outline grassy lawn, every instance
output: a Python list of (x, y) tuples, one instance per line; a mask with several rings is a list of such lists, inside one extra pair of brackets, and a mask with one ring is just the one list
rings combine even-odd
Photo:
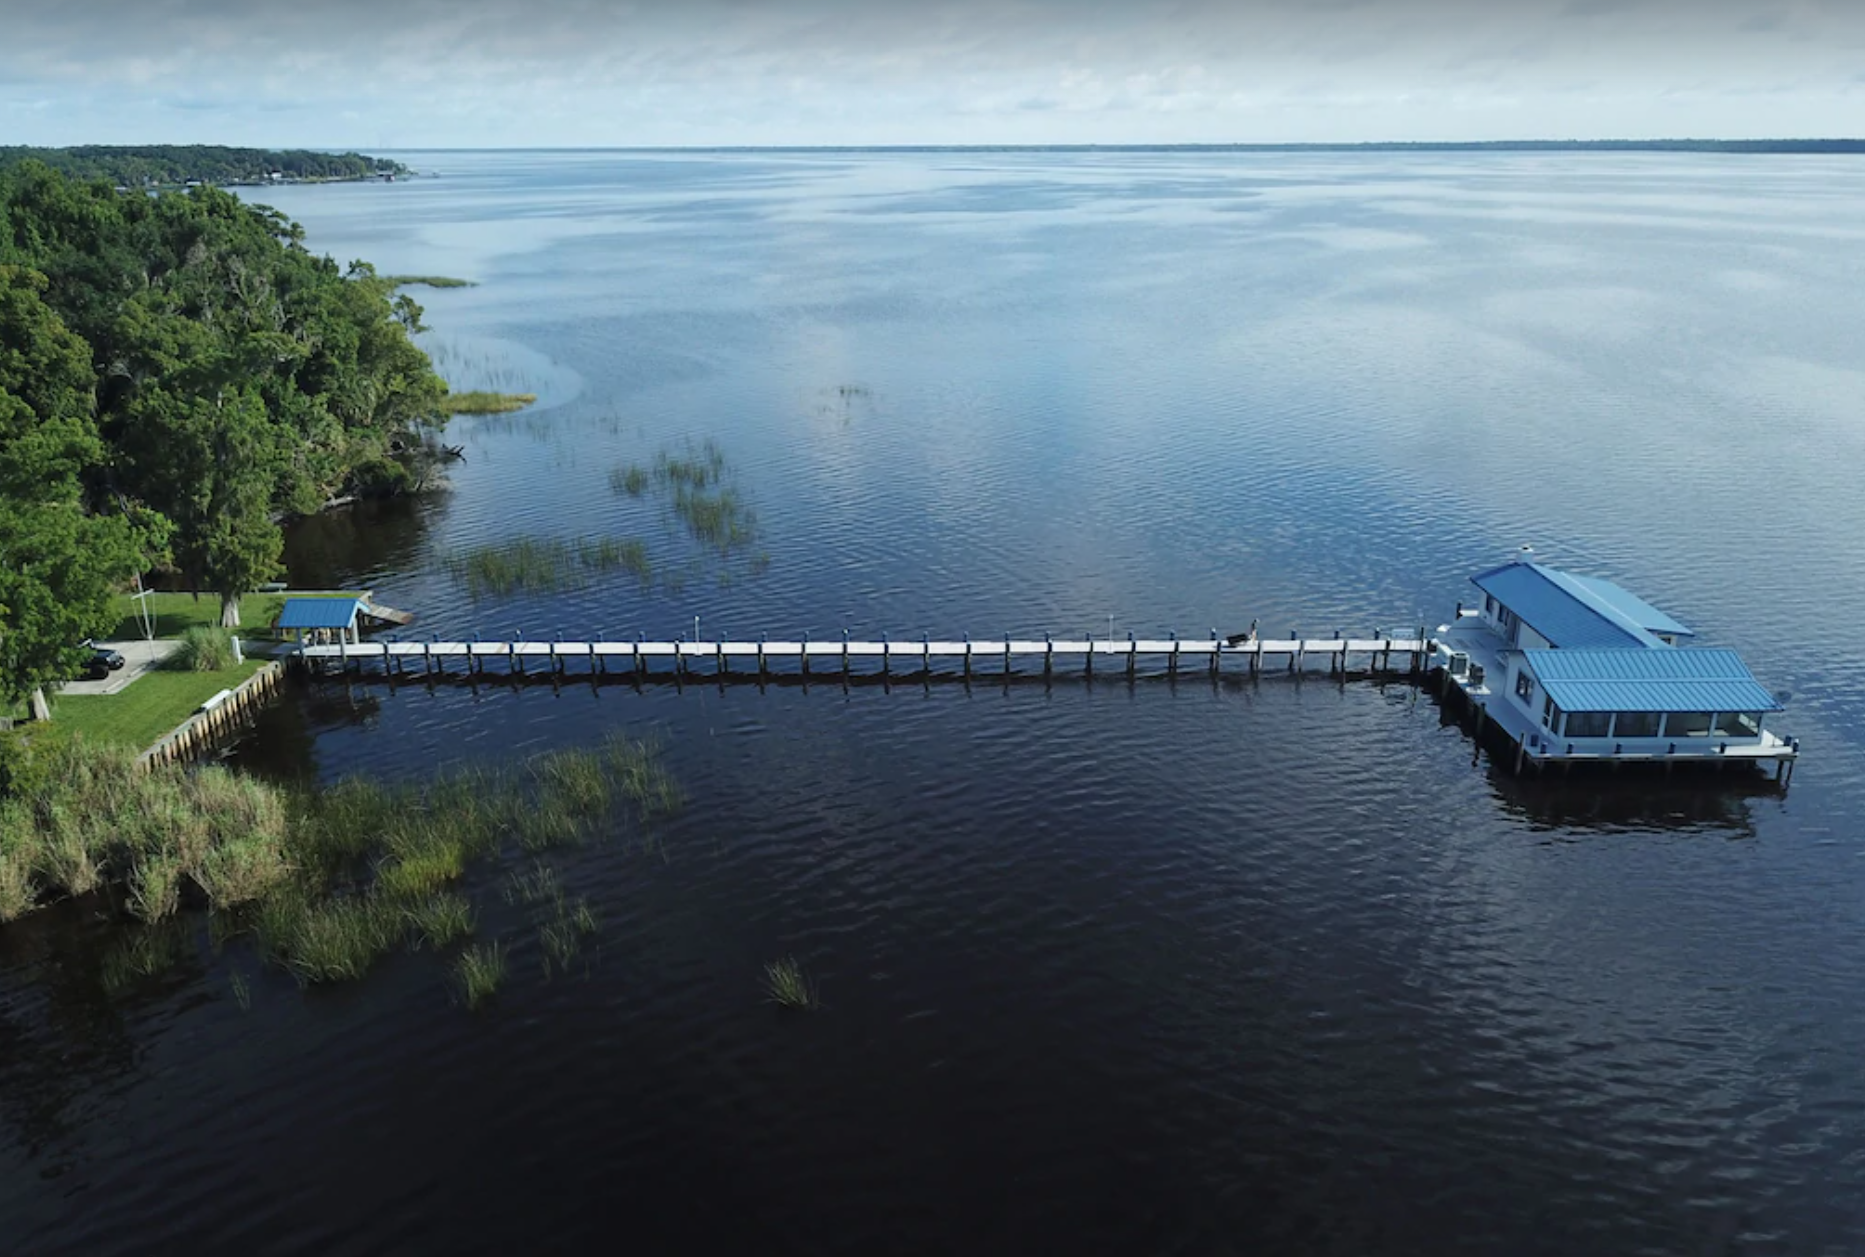
[[(218, 626), (221, 604), (217, 595), (160, 592), (147, 594), (146, 601), (155, 621), (155, 637), (160, 638), (178, 637), (184, 629), (199, 625)], [(319, 596), (293, 592), (288, 595), (283, 593), (256, 593), (245, 595), (240, 599), (241, 635), (257, 635), (268, 631), (287, 597)], [(113, 604), (120, 621), (112, 636), (112, 640), (137, 640), (144, 637), (144, 631), (136, 612), (136, 599), (131, 595), (119, 595)]]
[(206, 699), (223, 689), (232, 689), (264, 666), (264, 660), (249, 660), (244, 664), (214, 673), (158, 669), (145, 673), (117, 695), (53, 695), (53, 719), (48, 726), (32, 726), (32, 732), (60, 737), (80, 734), (91, 743), (115, 743), (145, 749), (188, 718)]

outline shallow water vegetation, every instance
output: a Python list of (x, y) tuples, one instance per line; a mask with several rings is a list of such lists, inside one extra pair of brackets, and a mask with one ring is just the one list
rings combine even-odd
[(481, 390), (447, 393), (440, 401), (440, 409), (448, 415), (490, 415), (505, 414), (524, 409), (537, 401), (536, 393), (506, 393)]
[(149, 925), (134, 927), (116, 936), (102, 957), (99, 972), (101, 982), (106, 991), (119, 992), (144, 981), (170, 973), (185, 965), (193, 951), (191, 932), (173, 922), (163, 925)]
[(648, 469), (636, 464), (611, 469), (609, 476), (610, 485), (613, 490), (638, 498), (645, 494), (651, 483), (651, 477)]
[[(107, 884), (122, 888), (113, 905), (146, 929), (195, 904), (210, 907), (209, 928), (217, 947), (244, 935), (254, 936), (262, 955), (307, 985), (357, 978), (399, 945), (440, 949), (472, 936), (476, 916), (469, 898), (448, 888), (464, 876), (472, 860), (512, 846), (536, 850), (645, 824), (678, 806), (679, 789), (649, 746), (616, 734), (600, 746), (541, 754), (514, 767), (455, 769), (424, 783), (396, 785), (350, 778), (321, 791), (294, 791), (218, 767), (137, 769), (129, 753), (68, 744), (47, 755), (33, 796), (0, 798), (0, 921), (18, 918), (51, 893), (82, 894)], [(547, 966), (565, 967), (596, 929), (595, 913), (585, 901), (567, 899), (553, 871), (541, 864), (513, 878), (506, 897), (534, 909)]]
[(268, 956), (291, 972), (304, 985), (359, 978), (400, 941), (407, 919), (394, 905), (376, 896), (356, 895), (324, 900), (303, 892), (277, 896), (264, 902), (257, 917), (260, 941)]
[(818, 997), (814, 986), (795, 957), (787, 956), (765, 965), (764, 985), (768, 999), (782, 1007), (805, 1010), (812, 1010), (818, 1007)]
[(550, 593), (584, 588), (597, 576), (619, 571), (632, 575), (643, 587), (652, 583), (655, 569), (644, 543), (632, 538), (578, 537), (570, 540), (523, 536), (446, 555), (441, 561), (442, 569), (474, 598), (530, 593)]
[(461, 894), (448, 893), (433, 895), (407, 906), (403, 910), (418, 945), (438, 950), (470, 936), (476, 925), (476, 914), (469, 900)]
[(432, 275), (398, 275), (385, 277), (384, 282), (393, 287), (424, 286), (439, 289), (447, 289), (477, 287), (477, 282), (455, 277)]
[(495, 941), (489, 944), (476, 944), (465, 949), (455, 961), (455, 980), (460, 997), (469, 1009), (477, 1009), (492, 997), (502, 985), (507, 973), (507, 960), (506, 951), (502, 943)]

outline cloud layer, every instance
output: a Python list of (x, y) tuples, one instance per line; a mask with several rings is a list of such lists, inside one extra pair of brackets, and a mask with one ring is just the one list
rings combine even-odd
[(1177, 142), (1694, 136), (1855, 135), (1865, 96), (1865, 7), (1848, 0), (1582, 0), (1528, 5), (1481, 0), (836, 0), (154, 0), (61, 5), (0, 1), (0, 133), (11, 142), (210, 142), (363, 146)]

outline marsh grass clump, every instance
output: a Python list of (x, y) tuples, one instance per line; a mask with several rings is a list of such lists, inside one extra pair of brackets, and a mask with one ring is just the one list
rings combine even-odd
[(148, 925), (131, 928), (117, 935), (102, 957), (99, 970), (100, 979), (106, 991), (118, 992), (144, 981), (174, 972), (186, 963), (192, 951), (190, 933), (185, 926), (173, 922), (165, 925)]
[(651, 475), (648, 469), (637, 464), (631, 464), (614, 468), (609, 473), (609, 484), (614, 491), (636, 498), (643, 496), (649, 488), (651, 481)]
[(676, 814), (684, 804), (683, 793), (677, 781), (659, 762), (657, 747), (616, 733), (604, 739), (601, 749), (602, 760), (617, 795), (634, 802), (644, 820), (651, 821)]
[(383, 282), (392, 287), (423, 286), (439, 289), (447, 289), (477, 287), (476, 281), (454, 277), (431, 275), (399, 275), (386, 277)]
[[(608, 472), (611, 489), (637, 499), (645, 496), (652, 487), (662, 495), (672, 517), (695, 543), (718, 560), (735, 560), (744, 556), (760, 535), (756, 517), (737, 488), (730, 484), (725, 454), (715, 441), (708, 439), (696, 445), (689, 441), (677, 450), (661, 450), (650, 467), (637, 463), (616, 466)], [(670, 591), (685, 586), (683, 577), (662, 576)], [(769, 565), (767, 555), (762, 563), (752, 562), (746, 566), (755, 574)], [(729, 581), (730, 573), (721, 573), (721, 579)]]
[(303, 985), (359, 978), (400, 940), (407, 920), (395, 906), (374, 895), (355, 895), (323, 900), (306, 893), (277, 895), (264, 901), (257, 916), (261, 942), (268, 955), (289, 970)]
[(464, 949), (455, 962), (454, 970), (456, 984), (461, 999), (469, 1009), (477, 1009), (497, 992), (504, 980), (507, 969), (505, 948), (502, 943), (496, 941), (490, 944), (477, 944)]
[(656, 481), (672, 489), (703, 490), (720, 483), (726, 463), (722, 449), (709, 437), (696, 448), (689, 441), (680, 453), (659, 452), (655, 461), (653, 474)]
[(206, 672), (219, 671), (232, 667), (234, 663), (232, 636), (228, 629), (216, 626), (196, 625), (183, 630), (180, 639), (180, 645), (172, 657), (171, 666), (182, 670)]
[(476, 924), (476, 915), (470, 902), (463, 895), (449, 893), (432, 895), (403, 908), (417, 946), (425, 946), (438, 950), (454, 942), (470, 936)]
[(546, 975), (554, 967), (567, 971), (585, 942), (598, 932), (599, 924), (595, 913), (586, 900), (580, 898), (571, 904), (560, 897), (553, 903), (551, 913), (539, 924), (538, 937), (545, 959)]
[(676, 489), (673, 498), (674, 510), (694, 540), (709, 548), (721, 557), (730, 557), (751, 544), (758, 536), (756, 516), (744, 503), (737, 490), (728, 486), (711, 491)]
[(515, 871), (508, 878), (504, 897), (508, 903), (530, 906), (562, 900), (562, 891), (556, 870), (541, 862), (534, 862), (527, 870)]
[(26, 838), (27, 815), (24, 807), (11, 800), (0, 801), (0, 923), (8, 922), (26, 914), (33, 907), (36, 897), (33, 875), (33, 851)]
[(540, 538), (524, 536), (447, 555), (441, 560), (442, 569), (474, 598), (530, 593), (551, 593), (585, 588), (594, 577), (617, 571), (628, 573), (644, 586), (652, 581), (654, 569), (645, 544), (633, 539), (580, 537), (572, 540)]
[(158, 853), (146, 856), (137, 862), (130, 875), (127, 905), (132, 914), (145, 923), (159, 922), (174, 912), (179, 906), (181, 890), (186, 877), (180, 858), (172, 854)]
[[(646, 744), (615, 735), (598, 747), (551, 752), (510, 767), (453, 769), (424, 783), (393, 785), (348, 778), (324, 790), (290, 790), (215, 766), (138, 768), (130, 752), (92, 750), (77, 741), (43, 747), (30, 794), (0, 798), (0, 922), (20, 917), (54, 892), (81, 896), (107, 884), (118, 889), (108, 908), (141, 923), (140, 948), (154, 947), (150, 930), (173, 919), (194, 902), (211, 908), (206, 925), (216, 947), (252, 935), (264, 957), (307, 985), (359, 977), (402, 942), (439, 949), (471, 936), (475, 920), (471, 901), (451, 889), (473, 861), (510, 848), (540, 849), (588, 839), (614, 826), (645, 825), (678, 805), (679, 789)], [(531, 908), (548, 967), (567, 967), (598, 925), (588, 902), (567, 898), (553, 871), (541, 864), (513, 878), (506, 896)], [(137, 952), (112, 963), (131, 975), (145, 967)]]
[(765, 965), (764, 986), (769, 1000), (785, 1008), (812, 1010), (818, 1007), (818, 998), (814, 987), (795, 958), (787, 956)]
[(538, 400), (535, 393), (507, 393), (477, 390), (447, 394), (440, 399), (440, 407), (443, 413), (451, 415), (494, 415), (515, 412), (533, 404)]

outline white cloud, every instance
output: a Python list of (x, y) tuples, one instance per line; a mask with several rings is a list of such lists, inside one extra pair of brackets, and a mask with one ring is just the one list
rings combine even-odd
[(1865, 96), (1865, 6), (1831, 0), (1555, 0), (1535, 6), (1479, 0), (1125, 0), (864, 0), (635, 0), (118, 0), (115, 8), (0, 0), (0, 102), (22, 142), (192, 141), (375, 146), (644, 144), (1173, 142), (1691, 135), (1828, 135), (1845, 132)]

